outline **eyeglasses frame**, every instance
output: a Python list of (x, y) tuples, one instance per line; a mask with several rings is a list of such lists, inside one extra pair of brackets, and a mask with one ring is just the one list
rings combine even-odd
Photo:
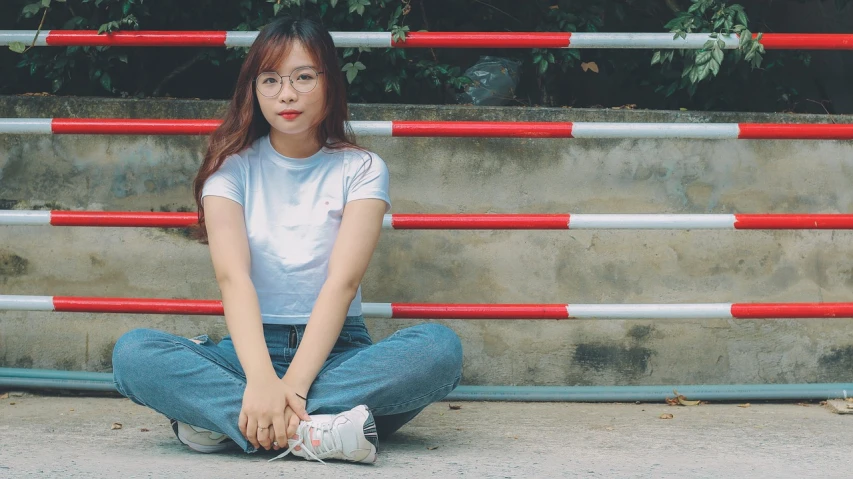
[[(325, 74), (325, 71), (318, 71), (311, 67), (305, 66), (296, 68), (288, 75), (280, 75), (274, 71), (267, 71), (259, 73), (252, 81), (259, 94), (267, 98), (273, 98), (281, 94), (283, 87), (283, 79), (287, 78), (290, 83), (293, 90), (299, 93), (309, 93), (313, 91), (319, 83), (319, 75)], [(295, 88), (292, 78), (293, 73), (299, 70), (303, 70), (305, 69), (311, 70), (318, 75), (317, 81), (313, 88), (305, 92), (299, 90)], [(258, 86), (258, 79), (261, 75), (274, 73), (281, 78), (280, 88), (274, 95), (268, 96), (260, 92)]]

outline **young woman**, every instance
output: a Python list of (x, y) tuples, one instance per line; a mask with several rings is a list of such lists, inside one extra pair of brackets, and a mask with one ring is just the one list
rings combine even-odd
[(194, 184), (199, 210), (200, 236), (208, 243), (222, 299), (229, 336), (216, 345), (205, 336), (191, 340), (156, 330), (136, 329), (122, 336), (114, 347), (113, 360), (115, 383), (121, 394), (170, 418), (179, 440), (196, 451), (217, 452), (236, 444), (247, 452), (272, 448), (316, 461), (329, 458), (361, 462), (375, 462), (377, 439), (389, 436), (434, 401), (444, 398), (460, 382), (462, 354), (459, 338), (448, 328), (434, 324), (423, 324), (401, 330), (373, 345), (362, 316), (360, 283), (379, 238), (384, 214), (390, 209), (388, 172), (382, 158), (355, 145), (346, 130), (347, 108), (344, 83), (331, 36), (319, 23), (305, 19), (280, 18), (264, 28), (250, 49), (241, 70), (232, 101), (221, 126), (214, 133)]

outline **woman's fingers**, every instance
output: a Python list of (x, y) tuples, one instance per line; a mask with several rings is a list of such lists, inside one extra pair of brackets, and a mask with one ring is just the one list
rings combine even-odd
[(288, 405), (298, 417), (302, 420), (306, 421), (310, 421), (311, 419), (306, 410), (306, 401), (302, 399), (295, 394), (291, 393), (288, 398)]
[(300, 418), (295, 414), (291, 412), (290, 416), (287, 423), (287, 433), (288, 437), (295, 435), (298, 429), (300, 422)]
[(280, 416), (275, 416), (273, 426), (271, 427), (271, 431), (274, 431), (274, 435), (270, 434), (274, 441), (278, 443), (278, 447), (287, 447), (287, 430), (288, 432), (287, 424), (285, 421), (285, 415)]
[[(257, 439), (259, 444), (265, 449), (269, 450), (272, 444), (272, 440), (270, 436), (270, 430), (269, 432), (270, 424), (266, 423), (261, 420), (258, 424), (257, 433)], [(268, 425), (261, 425), (266, 424)]]
[(280, 446), (276, 444), (279, 444), (276, 438), (276, 434), (277, 435), (274, 424), (269, 427), (269, 436), (272, 441), (273, 441), (271, 445), (271, 449), (276, 450), (278, 450)]
[(247, 430), (248, 416), (241, 410), (238, 421), (238, 426), (240, 431), (242, 435), (248, 439)]
[(257, 450), (260, 446), (258, 440), (257, 441), (258, 425), (257, 420), (253, 417), (250, 416), (248, 419), (246, 429), (246, 438)]

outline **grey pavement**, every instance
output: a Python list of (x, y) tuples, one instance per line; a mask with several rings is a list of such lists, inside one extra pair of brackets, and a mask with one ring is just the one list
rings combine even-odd
[[(257, 477), (493, 477), (497, 478), (600, 477), (717, 477), (820, 478), (850, 477), (853, 464), (853, 415), (836, 415), (818, 404), (753, 404), (746, 408), (735, 404), (706, 404), (690, 407), (654, 404), (498, 403), (474, 402), (436, 403), (381, 446), (379, 460), (374, 466), (333, 463), (327, 466), (293, 457), (269, 463), (270, 453), (247, 455), (239, 452), (213, 455), (196, 454), (177, 442), (164, 418), (125, 399), (99, 397), (38, 396), (29, 394), (0, 399), (0, 477), (17, 478), (37, 477), (206, 478)], [(113, 422), (122, 424), (121, 429), (111, 429)], [(673, 414), (672, 419), (661, 419), (661, 414)]]

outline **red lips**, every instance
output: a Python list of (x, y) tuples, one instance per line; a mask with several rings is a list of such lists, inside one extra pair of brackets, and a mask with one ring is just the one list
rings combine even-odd
[(300, 111), (292, 110), (285, 110), (283, 111), (278, 113), (278, 115), (286, 119), (290, 120), (294, 119), (300, 115), (301, 113)]

